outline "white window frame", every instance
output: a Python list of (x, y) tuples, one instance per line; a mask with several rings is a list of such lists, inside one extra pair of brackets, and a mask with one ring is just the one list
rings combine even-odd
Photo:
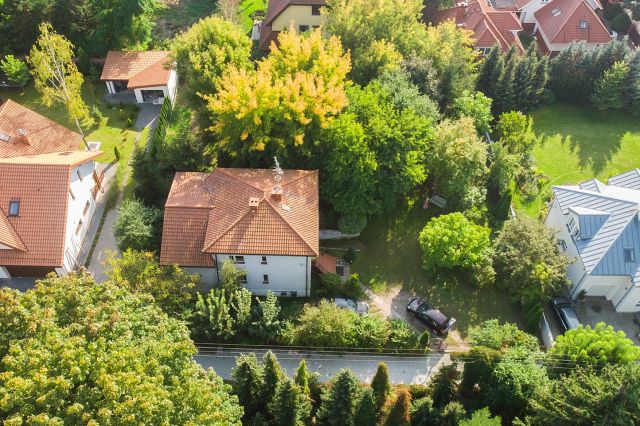
[(243, 255), (230, 255), (229, 257), (231, 261), (233, 261), (234, 264), (245, 264), (245, 260)]

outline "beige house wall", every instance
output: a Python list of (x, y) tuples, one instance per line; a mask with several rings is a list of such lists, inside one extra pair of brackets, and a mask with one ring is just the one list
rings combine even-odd
[(300, 25), (308, 25), (310, 30), (315, 26), (321, 26), (324, 21), (324, 17), (321, 15), (312, 15), (312, 6), (292, 5), (284, 10), (272, 23), (272, 31), (281, 31), (288, 30), (291, 22), (293, 22), (295, 29), (298, 30)]

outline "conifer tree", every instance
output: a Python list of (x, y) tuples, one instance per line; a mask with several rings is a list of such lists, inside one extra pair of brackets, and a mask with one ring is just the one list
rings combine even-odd
[(624, 94), (623, 92), (626, 88), (628, 78), (630, 71), (629, 65), (625, 62), (619, 61), (612, 65), (610, 69), (604, 72), (603, 76), (596, 82), (591, 99), (592, 103), (599, 109), (603, 110), (610, 109), (621, 109), (624, 105)]
[(278, 383), (272, 400), (268, 407), (273, 419), (271, 424), (275, 426), (302, 426), (308, 423), (311, 410), (310, 398), (302, 392), (300, 388), (289, 379), (283, 379)]
[(282, 369), (274, 353), (270, 350), (268, 350), (263, 357), (264, 385), (262, 391), (262, 400), (264, 404), (269, 404), (273, 398), (278, 384), (283, 378), (283, 374)]
[(261, 391), (264, 385), (263, 370), (257, 361), (255, 354), (243, 354), (236, 358), (236, 365), (232, 372), (233, 386), (234, 395), (237, 395), (240, 403), (244, 408), (246, 417), (249, 417), (256, 413), (260, 407)]
[(528, 103), (532, 108), (541, 104), (541, 100), (549, 81), (549, 73), (550, 65), (548, 56), (545, 55), (537, 61), (534, 78), (533, 77), (532, 88), (528, 101)]
[(381, 410), (385, 403), (387, 398), (391, 391), (391, 387), (389, 377), (388, 366), (384, 363), (379, 363), (376, 373), (372, 380), (371, 384), (371, 388), (373, 392), (375, 398), (377, 411)]
[(640, 114), (640, 52), (636, 52), (630, 56), (629, 63), (629, 72), (623, 93), (624, 95), (624, 102), (629, 112), (636, 114)]
[(306, 362), (303, 358), (300, 362), (299, 366), (295, 373), (294, 378), (295, 383), (305, 395), (309, 395), (310, 391), (309, 386), (308, 370), (307, 369)]
[(514, 84), (516, 68), (520, 60), (515, 51), (515, 47), (512, 47), (504, 58), (504, 67), (500, 76), (493, 82), (496, 86), (494, 96), (493, 109), (494, 115), (513, 109), (514, 99), (515, 95), (514, 90)]
[(405, 388), (398, 389), (396, 398), (384, 423), (385, 426), (406, 426), (410, 425), (411, 419), (410, 413), (411, 405), (411, 397), (408, 390)]
[(494, 86), (495, 69), (498, 67), (502, 57), (500, 47), (496, 45), (491, 50), (489, 55), (484, 60), (480, 69), (478, 77), (476, 81), (476, 90), (482, 92), (487, 96), (492, 97), (492, 89)]
[(369, 388), (364, 390), (358, 404), (355, 417), (355, 425), (375, 425), (377, 418), (376, 409), (376, 405), (373, 392), (371, 388)]
[(533, 89), (533, 84), (537, 68), (538, 58), (535, 46), (537, 45), (533, 42), (525, 55), (517, 64), (514, 77), (514, 105), (515, 109), (522, 111), (528, 110), (533, 106), (528, 103)]
[(352, 371), (348, 370), (342, 370), (332, 381), (331, 387), (323, 392), (321, 406), (318, 413), (318, 426), (353, 426), (354, 422), (356, 405), (360, 392), (360, 385), (358, 379)]

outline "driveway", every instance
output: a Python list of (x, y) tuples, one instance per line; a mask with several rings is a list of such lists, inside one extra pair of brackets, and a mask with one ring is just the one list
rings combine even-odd
[[(389, 369), (390, 381), (394, 384), (423, 384), (444, 365), (452, 364), (449, 354), (441, 353), (432, 353), (425, 355), (401, 356), (374, 354), (334, 352), (324, 352), (272, 349), (284, 370), (289, 376), (293, 376), (301, 360), (305, 359), (309, 372), (319, 372), (322, 381), (329, 380), (343, 369), (351, 369), (363, 383), (370, 383), (380, 362), (386, 363)], [(256, 349), (237, 347), (220, 347), (212, 346), (199, 346), (198, 354), (193, 359), (205, 369), (213, 368), (217, 374), (226, 380), (230, 380), (232, 370), (235, 365), (235, 358), (242, 353), (255, 353), (260, 361), (267, 349)]]
[[(372, 306), (372, 311), (390, 318), (403, 320), (410, 324), (417, 332), (421, 333), (428, 330), (426, 326), (406, 311), (406, 307), (410, 300), (414, 295), (402, 290), (401, 287), (392, 287), (382, 294), (373, 293), (369, 288), (362, 286)], [(446, 349), (453, 351), (460, 352), (469, 350), (470, 346), (465, 342), (458, 331), (454, 329), (449, 334), (446, 340)]]
[(157, 123), (157, 119), (160, 113), (162, 107), (161, 105), (145, 104), (139, 104), (140, 109), (136, 119), (135, 127), (138, 131), (142, 131), (146, 126), (151, 126), (151, 131), (155, 127)]
[(609, 325), (613, 326), (614, 330), (622, 330), (636, 345), (640, 346), (640, 338), (639, 340), (640, 327), (634, 321), (634, 313), (620, 313), (615, 311), (613, 306), (610, 302), (603, 298), (593, 298), (588, 298), (583, 302), (576, 304), (576, 312), (581, 323), (593, 326), (600, 322), (604, 322)]

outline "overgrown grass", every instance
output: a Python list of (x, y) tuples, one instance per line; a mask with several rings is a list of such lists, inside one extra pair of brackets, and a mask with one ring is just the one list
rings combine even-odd
[(158, 42), (172, 38), (178, 33), (184, 31), (200, 19), (210, 15), (214, 13), (217, 7), (217, 1), (213, 0), (161, 0), (158, 4), (156, 23), (154, 30), (154, 39)]
[[(440, 282), (432, 282), (422, 267), (422, 252), (418, 242), (418, 235), (429, 219), (442, 211), (434, 207), (427, 210), (422, 210), (422, 204), (419, 200), (411, 207), (398, 207), (394, 213), (371, 220), (359, 239), (351, 241), (330, 242), (333, 247), (340, 245), (359, 249), (356, 260), (352, 266), (352, 271), (360, 274), (362, 282), (376, 292), (381, 293), (392, 287), (399, 286), (406, 292), (424, 297), (448, 315), (455, 317), (458, 322), (456, 327), (465, 337), (469, 328), (485, 320), (494, 318), (523, 325), (523, 319), (519, 306), (511, 302), (504, 290), (497, 287), (477, 288), (474, 284), (452, 276)], [(397, 306), (398, 310), (405, 306)]]
[[(566, 104), (556, 104), (541, 109), (533, 113), (534, 127), (538, 140), (533, 152), (539, 168), (550, 180), (549, 185), (574, 184), (595, 177), (603, 181), (609, 177), (640, 166), (640, 119), (629, 115), (621, 111), (607, 111), (603, 112), (593, 108)], [(525, 204), (516, 193), (514, 199), (516, 207), (532, 216), (537, 216), (544, 201), (540, 196)]]

